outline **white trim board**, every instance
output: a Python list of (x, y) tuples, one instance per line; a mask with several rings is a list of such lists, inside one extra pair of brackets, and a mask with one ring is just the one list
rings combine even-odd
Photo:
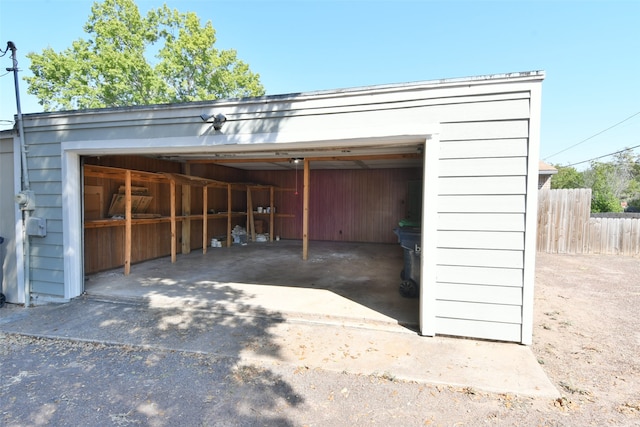
[(402, 142), (415, 142), (421, 144), (439, 132), (439, 126), (435, 124), (424, 124), (410, 127), (413, 133), (407, 132), (407, 126), (403, 126), (399, 129), (374, 127), (362, 129), (330, 130), (302, 135), (295, 133), (260, 134), (230, 136), (220, 135), (201, 137), (111, 140), (77, 141), (66, 141), (61, 143), (62, 157), (63, 205), (63, 227), (65, 254), (64, 267), (64, 298), (70, 299), (82, 294), (84, 284), (83, 273), (82, 216), (82, 194), (80, 156), (85, 155), (146, 154), (169, 153), (202, 152), (205, 141), (216, 142), (215, 149), (220, 149), (220, 144), (236, 141), (233, 145), (227, 147), (229, 151), (239, 151), (236, 143), (247, 144), (244, 148), (260, 146), (264, 149), (266, 143), (260, 144), (255, 141), (269, 141), (273, 144), (281, 144), (288, 149), (302, 147), (308, 149), (325, 147), (328, 141), (335, 146), (376, 146), (398, 144)]

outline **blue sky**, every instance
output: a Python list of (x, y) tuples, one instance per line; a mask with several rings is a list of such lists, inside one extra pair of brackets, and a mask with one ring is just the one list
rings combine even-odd
[[(548, 162), (566, 165), (587, 160), (640, 144), (640, 1), (577, 1), (481, 1), (407, 1), (339, 1), (301, 0), (295, 1), (137, 0), (142, 14), (165, 3), (182, 12), (193, 11), (204, 21), (211, 20), (217, 32), (218, 49), (236, 49), (240, 58), (259, 74), (268, 94), (276, 94), (536, 70), (544, 70), (541, 140), (541, 158)], [(0, 46), (4, 50), (9, 39), (17, 45), (20, 76), (30, 75), (27, 52), (41, 52), (46, 46), (62, 52), (75, 40), (86, 36), (82, 29), (90, 13), (92, 0), (0, 0)], [(12, 73), (6, 74), (4, 69), (12, 65), (8, 54), (0, 60), (0, 130), (9, 127), (16, 108)], [(35, 98), (28, 95), (26, 82), (20, 80), (22, 114), (43, 111)], [(579, 170), (589, 165), (584, 163), (576, 166)]]

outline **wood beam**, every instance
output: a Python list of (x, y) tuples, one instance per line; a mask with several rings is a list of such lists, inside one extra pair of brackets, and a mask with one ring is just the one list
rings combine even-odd
[(308, 242), (309, 238), (308, 234), (309, 228), (309, 200), (310, 188), (309, 190), (310, 161), (305, 158), (304, 163), (303, 205), (303, 260), (308, 260)]
[(176, 262), (177, 241), (176, 228), (176, 186), (175, 181), (171, 180), (170, 183), (170, 211), (171, 239), (171, 262), (174, 263)]
[(256, 241), (255, 224), (253, 209), (251, 189), (250, 187), (247, 187), (247, 219), (248, 225), (247, 229), (251, 234), (251, 241), (254, 242)]
[[(111, 167), (92, 165), (84, 165), (84, 175), (88, 177), (93, 177), (107, 179), (123, 179), (125, 169)], [(143, 181), (147, 182), (166, 183), (166, 178), (163, 174), (131, 170), (130, 171), (133, 180)]]
[(131, 267), (131, 256), (132, 234), (132, 207), (131, 184), (131, 171), (126, 169), (125, 176), (125, 232), (124, 275), (129, 275)]
[(182, 223), (182, 230), (181, 243), (182, 253), (186, 254), (190, 253), (191, 249), (191, 221), (190, 217), (191, 213), (191, 186), (187, 185), (182, 185), (182, 198), (181, 196), (182, 204), (182, 216), (184, 217)]
[[(186, 254), (190, 253), (191, 249), (191, 219), (189, 218), (191, 214), (191, 187), (190, 183), (182, 183), (181, 200), (182, 207), (181, 211), (184, 218), (181, 224), (182, 231), (181, 240), (181, 253)], [(188, 175), (190, 172), (190, 165), (186, 163), (183, 167), (184, 172)]]
[(274, 187), (270, 187), (270, 211), (269, 209), (270, 214), (269, 221), (270, 221), (269, 230), (269, 238), (272, 243), (274, 239), (274, 220), (275, 216), (274, 207), (274, 194), (275, 192)]
[(232, 243), (231, 240), (232, 234), (231, 236), (232, 214), (231, 210), (232, 204), (232, 184), (228, 183), (227, 186), (227, 247), (231, 247)]
[(235, 157), (233, 158), (200, 159), (188, 160), (187, 163), (190, 164), (207, 164), (230, 163), (279, 163), (288, 162), (292, 159), (290, 157), (282, 158), (237, 158)]
[(203, 215), (202, 232), (202, 236), (203, 254), (206, 254), (208, 245), (208, 189), (207, 185), (202, 188), (203, 194)]
[[(422, 158), (422, 154), (418, 153), (399, 153), (395, 154), (361, 155), (327, 156), (322, 156), (304, 157), (311, 161), (356, 161), (379, 160), (387, 160), (418, 159)], [(271, 158), (267, 157), (261, 158), (239, 158), (235, 157), (232, 158), (200, 159), (188, 160), (187, 163), (194, 164), (223, 164), (246, 163), (288, 163), (291, 159), (290, 157), (282, 158)]]
[(305, 158), (306, 160), (315, 161), (351, 161), (358, 162), (356, 161), (379, 160), (418, 159), (422, 158), (422, 154), (414, 153), (400, 153), (398, 154), (392, 154), (370, 155), (346, 156), (312, 157)]

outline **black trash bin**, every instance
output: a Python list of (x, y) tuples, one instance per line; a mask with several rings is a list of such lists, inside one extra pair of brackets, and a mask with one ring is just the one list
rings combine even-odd
[(400, 227), (393, 230), (397, 236), (404, 252), (404, 267), (400, 275), (402, 280), (399, 289), (400, 294), (404, 297), (410, 298), (414, 298), (419, 295), (420, 273), (421, 239), (421, 229), (418, 227)]

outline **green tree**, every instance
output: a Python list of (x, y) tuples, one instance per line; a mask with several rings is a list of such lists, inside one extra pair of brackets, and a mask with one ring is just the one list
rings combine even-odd
[[(71, 46), (61, 53), (47, 47), (41, 54), (30, 52), (28, 56), (33, 77), (24, 78), (28, 83), (28, 93), (35, 95), (46, 111), (65, 109), (80, 109), (183, 102), (234, 97), (259, 96), (265, 93), (258, 74), (251, 72), (248, 65), (239, 59), (235, 50), (219, 50), (214, 47), (216, 40), (215, 31), (210, 21), (202, 26), (198, 17), (193, 12), (181, 13), (166, 6), (149, 12), (146, 17), (142, 16), (133, 0), (106, 0), (93, 4), (90, 16), (83, 29), (90, 37), (74, 41)], [(150, 56), (156, 60), (149, 61)]]
[(591, 212), (597, 213), (600, 212), (623, 212), (620, 199), (621, 190), (622, 186), (620, 184), (621, 179), (616, 167), (613, 163), (593, 162), (590, 169), (584, 172), (585, 183), (592, 189), (592, 195)]
[(553, 165), (559, 172), (551, 178), (551, 189), (563, 189), (584, 188), (585, 186), (584, 179), (581, 172), (579, 172), (574, 168), (569, 166), (565, 167), (557, 165)]
[(628, 150), (615, 154), (612, 162), (616, 169), (616, 174), (618, 178), (620, 188), (619, 195), (620, 199), (629, 203), (629, 205), (636, 206), (640, 200), (640, 155), (636, 155), (631, 151)]
[[(628, 206), (636, 209), (640, 208), (640, 156), (635, 154), (629, 150), (625, 150), (614, 155), (612, 160), (606, 163), (594, 162), (588, 170), (584, 172), (585, 183), (593, 189), (594, 200), (600, 200), (596, 205), (601, 209), (608, 209), (604, 206), (609, 206), (610, 211), (618, 211), (623, 209), (616, 206), (622, 202), (627, 202)], [(618, 201), (614, 203), (614, 198)]]

